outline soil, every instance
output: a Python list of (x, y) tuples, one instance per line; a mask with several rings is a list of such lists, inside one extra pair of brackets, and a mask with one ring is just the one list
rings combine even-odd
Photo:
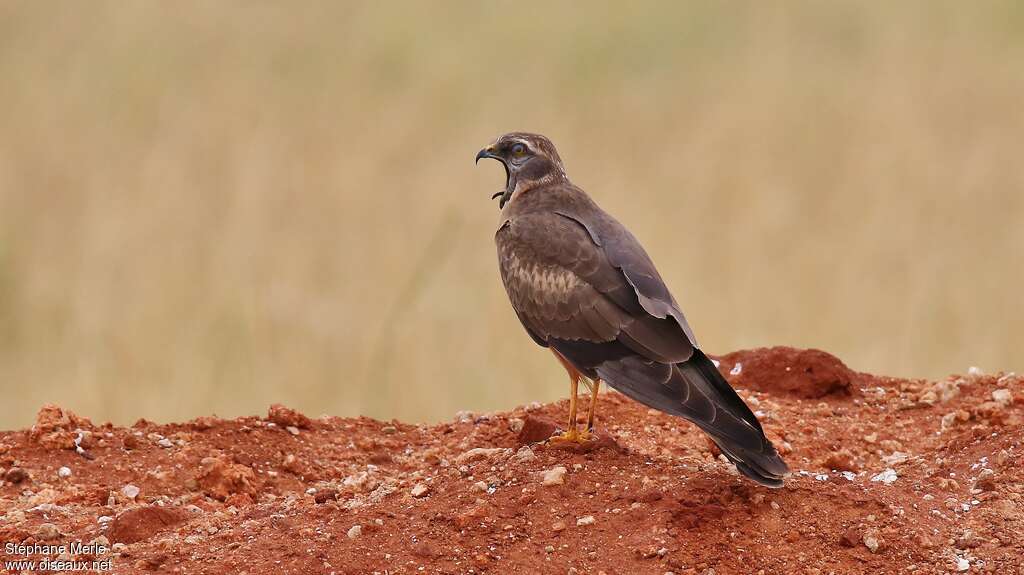
[[(0, 560), (56, 558), (128, 573), (362, 574), (469, 573), (636, 574), (1023, 573), (1024, 541), (1024, 379), (1015, 375), (972, 373), (936, 381), (894, 379), (853, 372), (835, 358), (821, 351), (774, 348), (737, 352), (721, 357), (721, 370), (753, 408), (794, 472), (780, 490), (764, 489), (740, 477), (695, 427), (609, 392), (600, 396), (598, 439), (575, 449), (542, 441), (563, 424), (568, 403), (523, 406), (506, 413), (460, 413), (453, 421), (429, 426), (355, 418), (311, 418), (275, 405), (266, 418), (202, 419), (164, 426), (141, 420), (129, 428), (97, 424), (53, 405), (43, 407), (32, 429), (0, 433)], [(47, 570), (7, 564), (8, 572)], [(92, 541), (92, 548), (58, 548)]]

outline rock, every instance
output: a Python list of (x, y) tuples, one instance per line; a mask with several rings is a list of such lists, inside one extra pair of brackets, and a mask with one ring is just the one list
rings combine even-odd
[(482, 481), (476, 481), (472, 486), (474, 490), (486, 492), (489, 488), (489, 486), (486, 482)]
[(347, 536), (351, 539), (355, 539), (362, 535), (362, 529), (361, 525), (356, 524), (351, 527), (347, 532)]
[(323, 504), (329, 501), (337, 501), (338, 497), (338, 493), (337, 490), (331, 489), (324, 489), (317, 491), (314, 495), (314, 502), (318, 504)]
[(140, 492), (140, 488), (134, 485), (129, 484), (122, 487), (121, 492), (123, 495), (129, 499), (134, 500), (136, 499)]
[(960, 557), (955, 557), (954, 559), (956, 570), (959, 572), (964, 572), (969, 570), (970, 564), (968, 560), (964, 558)]
[(16, 467), (12, 467), (4, 474), (4, 478), (8, 483), (17, 484), (21, 483), (29, 478), (29, 474), (24, 469)]
[(298, 436), (300, 432), (298, 428), (294, 426), (286, 426), (285, 428), (287, 432), (294, 436)]
[(544, 441), (551, 437), (557, 429), (557, 424), (550, 419), (534, 415), (528, 415), (525, 419), (517, 437), (517, 441), (519, 445), (525, 445)]
[(72, 476), (72, 470), (65, 466), (61, 466), (58, 470), (57, 474), (59, 478), (64, 479), (68, 478)]
[(536, 456), (532, 449), (528, 446), (524, 445), (516, 452), (512, 459), (517, 462), (523, 463), (535, 460)]
[(145, 540), (162, 531), (185, 522), (189, 518), (189, 514), (184, 509), (155, 506), (147, 506), (127, 510), (116, 517), (111, 524), (108, 534), (109, 539), (117, 543), (132, 543)]
[(53, 404), (45, 404), (37, 414), (36, 421), (32, 428), (30, 436), (33, 439), (37, 439), (40, 435), (57, 431), (71, 431), (77, 428), (92, 427), (92, 423), (86, 418), (79, 417), (71, 411), (65, 410)]
[(255, 497), (256, 490), (253, 484), (255, 480), (255, 475), (251, 468), (239, 464), (229, 463), (220, 459), (206, 458), (202, 461), (203, 469), (196, 478), (197, 486), (210, 496), (222, 502), (229, 496), (236, 493), (245, 493)]
[(997, 389), (991, 393), (992, 398), (995, 402), (1004, 407), (1008, 405), (1013, 402), (1013, 395), (1009, 390), (1005, 389)]
[(473, 448), (461, 454), (455, 458), (455, 463), (463, 463), (480, 459), (489, 459), (503, 455), (507, 455), (511, 453), (511, 449), (507, 448)]
[(413, 497), (417, 497), (417, 498), (425, 496), (429, 492), (429, 488), (426, 484), (418, 483), (411, 489), (410, 493)]
[(42, 523), (37, 528), (35, 534), (37, 538), (43, 541), (50, 541), (59, 538), (61, 534), (58, 528), (53, 523)]
[(64, 449), (73, 450), (78, 447), (75, 440), (78, 435), (73, 431), (78, 428), (92, 427), (92, 423), (88, 419), (80, 417), (55, 405), (47, 404), (42, 407), (37, 415), (36, 421), (30, 432), (30, 439), (48, 449)]
[(889, 485), (895, 482), (899, 478), (895, 470), (890, 468), (888, 468), (883, 471), (871, 477), (871, 482), (880, 482), (886, 485)]
[(578, 526), (585, 526), (594, 524), (596, 520), (593, 515), (587, 515), (577, 519), (576, 524)]
[(552, 531), (556, 532), (560, 532), (564, 530), (567, 526), (565, 522), (561, 520), (556, 520), (552, 525)]
[(312, 421), (306, 416), (295, 410), (291, 409), (279, 404), (274, 404), (269, 407), (267, 420), (285, 428), (290, 426), (302, 429), (309, 429), (312, 425)]
[(991, 491), (995, 489), (995, 473), (992, 469), (987, 468), (982, 469), (974, 483), (972, 489), (979, 489), (983, 491)]
[(541, 472), (542, 485), (549, 486), (565, 484), (564, 477), (568, 470), (563, 466), (557, 466)]
[(885, 542), (877, 530), (873, 529), (869, 529), (864, 533), (863, 540), (864, 545), (873, 553), (877, 553), (884, 548)]

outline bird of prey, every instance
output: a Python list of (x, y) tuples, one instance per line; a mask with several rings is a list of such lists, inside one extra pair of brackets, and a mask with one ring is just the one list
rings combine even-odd
[[(723, 378), (711, 360), (699, 349), (694, 334), (654, 265), (636, 238), (568, 178), (557, 150), (545, 136), (527, 133), (506, 133), (475, 156), (498, 160), (506, 168), (506, 189), (491, 196), (498, 199), (501, 212), (495, 237), (501, 277), (517, 316), (536, 344), (549, 348), (570, 375), (569, 430), (552, 440), (581, 442), (590, 439), (599, 389), (602, 381), (639, 403), (693, 422), (710, 437), (743, 475), (765, 486), (780, 487), (788, 469), (749, 408)], [(577, 430), (577, 391), (581, 379), (591, 391), (586, 430)]]

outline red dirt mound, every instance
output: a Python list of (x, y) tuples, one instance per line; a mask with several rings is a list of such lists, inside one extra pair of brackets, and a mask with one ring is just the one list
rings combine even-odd
[(970, 374), (934, 382), (899, 380), (854, 373), (823, 352), (776, 348), (724, 355), (721, 369), (750, 404), (794, 471), (783, 489), (768, 490), (745, 480), (713, 453), (703, 435), (687, 422), (647, 409), (613, 392), (599, 398), (600, 441), (580, 450), (535, 443), (562, 425), (567, 403), (528, 406), (497, 414), (462, 414), (454, 421), (428, 426), (365, 419), (309, 418), (277, 405), (266, 418), (202, 419), (164, 426), (142, 421), (129, 428), (95, 424), (54, 406), (44, 407), (33, 430), (0, 433), (0, 564), (9, 572), (47, 572), (38, 564), (9, 562), (61, 559), (50, 572), (82, 564), (124, 573), (389, 573), (633, 573), (637, 574), (1020, 573), (1024, 546), (1024, 380), (1018, 376)]

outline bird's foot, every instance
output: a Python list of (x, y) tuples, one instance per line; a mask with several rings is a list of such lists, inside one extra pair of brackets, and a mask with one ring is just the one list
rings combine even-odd
[(554, 435), (549, 438), (549, 442), (556, 443), (572, 443), (583, 444), (592, 441), (594, 438), (594, 434), (589, 430), (581, 430), (574, 428), (564, 433)]

